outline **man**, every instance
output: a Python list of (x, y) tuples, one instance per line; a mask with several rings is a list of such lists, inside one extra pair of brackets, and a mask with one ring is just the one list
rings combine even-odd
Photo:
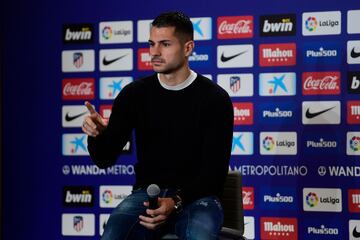
[[(152, 67), (157, 74), (135, 81), (124, 88), (114, 101), (110, 118), (107, 124), (87, 101), (86, 105), (92, 114), (83, 122), (83, 131), (88, 134), (88, 148), (92, 159), (97, 166), (103, 169), (114, 164), (134, 129), (137, 148), (137, 162), (135, 166), (136, 178), (132, 193), (115, 208), (108, 221), (102, 239), (106, 240), (129, 239), (157, 239), (166, 231), (174, 231), (180, 239), (215, 240), (222, 226), (223, 214), (219, 200), (227, 173), (232, 143), (233, 121), (233, 109), (231, 101), (227, 93), (207, 78), (189, 69), (188, 58), (194, 48), (192, 23), (188, 17), (178, 12), (160, 14), (152, 23), (149, 42)], [(157, 209), (148, 209), (148, 198), (146, 191), (147, 186), (154, 183), (158, 185), (161, 190)]]

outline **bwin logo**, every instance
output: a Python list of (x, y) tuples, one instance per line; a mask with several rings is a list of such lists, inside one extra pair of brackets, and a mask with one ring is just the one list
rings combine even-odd
[(283, 19), (283, 21), (281, 22), (270, 23), (268, 20), (265, 20), (263, 28), (263, 32), (265, 33), (274, 32), (291, 32), (293, 29), (293, 23), (289, 20), (291, 19)]
[(65, 39), (66, 41), (77, 40), (90, 40), (92, 35), (92, 32), (87, 28), (83, 28), (79, 31), (72, 31), (68, 28), (69, 29), (66, 29)]
[(85, 190), (81, 193), (77, 194), (70, 193), (72, 192), (69, 190), (67, 191), (66, 192), (65, 202), (68, 203), (91, 203), (92, 199), (92, 196), (90, 192)]

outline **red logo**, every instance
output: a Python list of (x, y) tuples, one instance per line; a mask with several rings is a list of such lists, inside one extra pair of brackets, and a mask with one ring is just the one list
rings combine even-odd
[(285, 44), (260, 44), (259, 49), (259, 56), (260, 66), (292, 66), (296, 65), (296, 44), (294, 43), (287, 43)]
[(65, 100), (82, 100), (84, 99), (89, 100), (94, 99), (95, 86), (94, 82), (95, 82), (94, 78), (70, 78), (68, 79), (63, 79), (62, 82), (62, 99)]
[(217, 25), (218, 33), (217, 35), (218, 39), (229, 39), (248, 38), (252, 38), (253, 36), (253, 16), (235, 16), (231, 17), (218, 17), (217, 21)]
[(152, 70), (151, 57), (148, 48), (141, 48), (139, 49), (138, 50), (138, 69), (141, 70)]
[(261, 226), (261, 239), (274, 240), (297, 240), (298, 238), (298, 234), (297, 219), (295, 218), (291, 218), (269, 217), (262, 217), (260, 218)]
[(246, 210), (253, 210), (254, 208), (254, 188), (252, 187), (242, 187), (242, 193), (243, 209)]
[(112, 111), (112, 105), (100, 105), (99, 112), (102, 117), (106, 119), (109, 119), (110, 116)]
[(355, 212), (359, 213), (360, 211), (360, 189), (349, 189), (348, 192), (348, 202), (349, 212)]
[(253, 124), (253, 103), (249, 102), (245, 103), (233, 103), (234, 115), (234, 125), (249, 125)]
[(303, 95), (339, 95), (340, 93), (340, 72), (303, 72), (302, 77)]
[(348, 101), (347, 104), (347, 120), (348, 124), (360, 124), (360, 101)]

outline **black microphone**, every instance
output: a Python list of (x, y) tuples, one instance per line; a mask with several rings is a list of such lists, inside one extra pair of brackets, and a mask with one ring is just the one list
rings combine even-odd
[(160, 193), (160, 189), (158, 185), (154, 184), (152, 184), (148, 186), (147, 191), (148, 196), (149, 206), (148, 208), (153, 210), (158, 208), (158, 197)]

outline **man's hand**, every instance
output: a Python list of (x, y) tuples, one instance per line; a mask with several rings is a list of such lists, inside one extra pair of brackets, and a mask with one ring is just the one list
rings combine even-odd
[(107, 126), (108, 124), (108, 120), (101, 117), (99, 113), (95, 111), (95, 110), (91, 104), (89, 103), (91, 102), (86, 101), (85, 104), (90, 113), (90, 115), (85, 118), (83, 124), (82, 123), (82, 128), (83, 132), (90, 136), (95, 137), (101, 133)]
[[(140, 222), (140, 224), (147, 228), (152, 230), (157, 228), (158, 226), (162, 224), (167, 220), (169, 216), (174, 210), (174, 206), (175, 204), (173, 199), (171, 198), (158, 198), (159, 208), (153, 210), (149, 209), (146, 210), (146, 213), (150, 216), (145, 216), (141, 215), (139, 216)], [(144, 205), (148, 207), (149, 203), (144, 201)]]

